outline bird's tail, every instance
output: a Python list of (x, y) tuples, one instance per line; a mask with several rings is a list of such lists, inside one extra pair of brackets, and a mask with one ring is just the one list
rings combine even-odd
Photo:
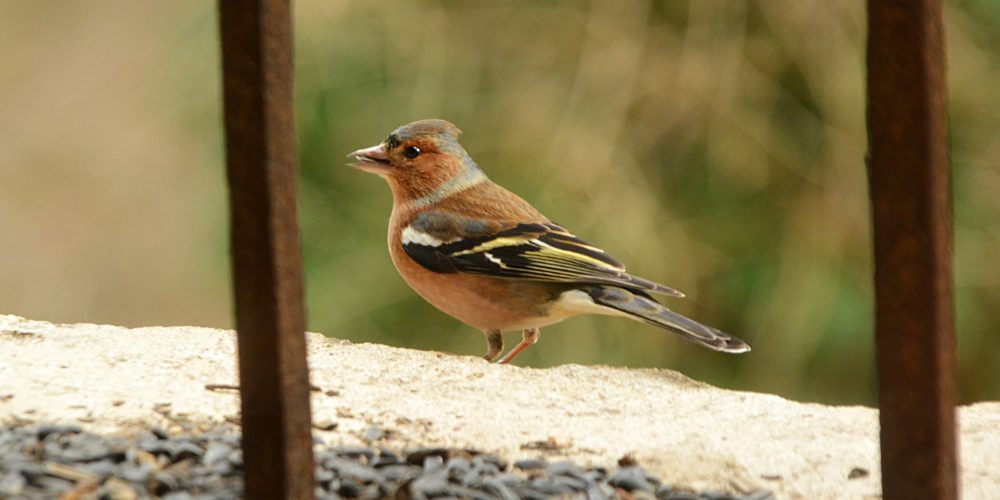
[(588, 293), (595, 304), (614, 309), (634, 319), (643, 321), (670, 331), (679, 335), (686, 339), (714, 350), (731, 353), (741, 353), (750, 351), (750, 347), (743, 341), (714, 328), (704, 325), (672, 311), (648, 296), (617, 287), (596, 285), (591, 287)]

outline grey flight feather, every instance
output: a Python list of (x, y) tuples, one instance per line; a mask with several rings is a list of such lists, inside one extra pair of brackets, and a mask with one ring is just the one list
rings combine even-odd
[(625, 313), (631, 317), (665, 329), (677, 334), (688, 340), (717, 351), (732, 353), (748, 352), (751, 348), (743, 341), (714, 328), (702, 324), (668, 309), (644, 293), (637, 293), (623, 288), (599, 285), (590, 287), (587, 292), (595, 303)]

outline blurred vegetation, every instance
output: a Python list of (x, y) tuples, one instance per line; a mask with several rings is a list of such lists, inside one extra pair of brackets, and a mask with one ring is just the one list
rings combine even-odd
[[(634, 273), (683, 289), (690, 298), (668, 301), (672, 308), (747, 339), (755, 350), (746, 356), (728, 356), (700, 348), (638, 323), (611, 318), (578, 318), (544, 329), (541, 342), (518, 359), (522, 365), (597, 364), (672, 368), (713, 384), (829, 403), (874, 404), (871, 267), (865, 160), (863, 3), (784, 0), (765, 2), (698, 1), (336, 2), (296, 1), (298, 135), (302, 176), (301, 205), (310, 329), (343, 338), (479, 356), (485, 347), (483, 336), (423, 303), (394, 273), (384, 244), (391, 197), (383, 181), (345, 167), (347, 151), (380, 142), (392, 128), (419, 118), (442, 117), (462, 127), (467, 150), (495, 180), (524, 196), (554, 220), (621, 258)], [(0, 256), (0, 312), (64, 322), (230, 326), (216, 18), (212, 2), (1, 2), (0, 11), (0, 195), (0, 224), (5, 240)], [(1000, 323), (1000, 92), (1000, 2), (949, 1), (946, 8), (956, 224), (956, 277), (963, 402), (1000, 398), (1000, 367), (995, 330)]]

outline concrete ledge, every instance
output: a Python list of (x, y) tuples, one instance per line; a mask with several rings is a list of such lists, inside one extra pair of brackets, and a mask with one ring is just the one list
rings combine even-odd
[[(763, 487), (783, 498), (871, 498), (879, 496), (877, 416), (875, 409), (795, 403), (775, 396), (718, 389), (666, 370), (640, 370), (571, 365), (543, 369), (490, 365), (480, 359), (334, 340), (309, 334), (314, 420), (321, 429), (314, 431), (329, 444), (362, 444), (375, 437), (380, 445), (396, 448), (427, 446), (472, 447), (513, 459), (542, 456), (550, 460), (569, 459), (585, 464), (612, 464), (628, 452), (663, 481), (701, 488), (747, 491)], [(125, 328), (91, 324), (59, 325), (0, 314), (0, 417), (6, 424), (16, 419), (41, 422), (78, 423), (96, 431), (123, 432), (146, 426), (208, 425), (238, 418), (238, 394), (228, 387), (236, 383), (235, 338), (232, 331), (187, 327)], [(1000, 403), (982, 403), (961, 409), (964, 496), (971, 499), (1000, 496)]]

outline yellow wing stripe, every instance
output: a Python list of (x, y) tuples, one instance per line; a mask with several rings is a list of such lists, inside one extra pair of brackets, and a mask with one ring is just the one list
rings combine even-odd
[(531, 242), (530, 238), (516, 237), (503, 237), (490, 240), (470, 249), (450, 254), (453, 256), (460, 256), (474, 254), (491, 250), (497, 248), (511, 246), (518, 246)]
[(538, 239), (534, 239), (530, 241), (546, 250), (539, 252), (538, 257), (543, 258), (547, 257), (546, 252), (550, 252), (568, 259), (576, 261), (583, 261), (591, 264), (597, 267), (608, 269), (619, 270), (617, 267), (609, 266), (607, 263), (595, 258), (582, 254), (554, 247)]
[[(558, 248), (548, 244), (536, 238), (516, 237), (502, 237), (487, 241), (470, 249), (454, 253), (454, 257), (485, 252), (499, 248), (531, 244), (537, 246), (540, 250), (527, 252), (525, 256), (536, 262), (547, 261), (551, 263), (563, 263), (568, 264), (583, 262), (595, 267), (617, 273), (625, 270), (619, 267), (610, 265), (603, 261), (584, 254)], [(594, 247), (579, 245), (580, 246), (600, 251)]]
[(547, 259), (545, 258), (558, 259), (560, 258), (572, 261), (583, 261), (600, 268), (611, 270), (617, 272), (625, 270), (616, 266), (612, 266), (605, 262), (587, 255), (574, 252), (554, 247), (540, 240), (535, 239), (530, 241), (545, 249), (532, 258)]

